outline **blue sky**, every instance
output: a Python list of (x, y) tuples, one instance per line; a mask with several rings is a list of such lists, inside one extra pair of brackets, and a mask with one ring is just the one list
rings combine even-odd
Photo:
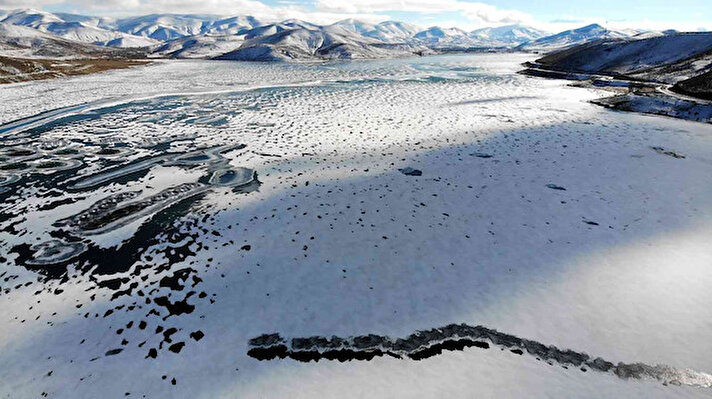
[(595, 22), (614, 28), (680, 29), (687, 30), (712, 29), (712, 0), (537, 0), (491, 0), (480, 2), (465, 0), (195, 0), (0, 0), (0, 8), (31, 7), (41, 8), (50, 11), (64, 11), (100, 15), (131, 15), (159, 12), (190, 13), (204, 13), (228, 15), (245, 14), (254, 15), (266, 20), (298, 18), (320, 23), (326, 23), (347, 18), (356, 18), (374, 22), (391, 19), (414, 23), (425, 27), (434, 25), (447, 26), (456, 26), (469, 30), (481, 27), (520, 23), (554, 31), (572, 28)]

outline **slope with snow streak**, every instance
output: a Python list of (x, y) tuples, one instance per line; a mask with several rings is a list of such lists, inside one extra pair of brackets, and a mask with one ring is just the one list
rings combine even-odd
[[(322, 85), (270, 88), (245, 92), (164, 97), (131, 102), (47, 124), (15, 135), (3, 154), (31, 165), (11, 172), (3, 196), (0, 248), (3, 295), (0, 299), (0, 392), (5, 395), (75, 397), (117, 396), (178, 397), (451, 396), (542, 397), (708, 397), (708, 390), (618, 379), (598, 373), (556, 367), (514, 353), (474, 348), (417, 361), (382, 358), (367, 362), (260, 362), (247, 356), (249, 339), (273, 331), (289, 337), (378, 335), (404, 338), (414, 331), (452, 323), (489, 326), (526, 339), (598, 355), (612, 362), (659, 364), (710, 372), (710, 282), (711, 175), (712, 127), (680, 121), (610, 112), (586, 103), (597, 93), (515, 75), (522, 55), (472, 55), (311, 66), (181, 62), (156, 65), (147, 69), (0, 89), (11, 101), (2, 104), (3, 115), (30, 116), (31, 92), (43, 91), (54, 108), (96, 99), (107, 86), (118, 95), (156, 90), (178, 93), (200, 82), (205, 91), (262, 82), (330, 81)], [(165, 189), (203, 179), (213, 159), (204, 149), (239, 143), (247, 146), (222, 154), (231, 164), (257, 171), (257, 190), (216, 189), (98, 236), (78, 237), (90, 250), (73, 258), (40, 268), (26, 264), (27, 257), (49, 254), (33, 245), (67, 238), (55, 221), (78, 215), (94, 206), (154, 199)], [(160, 164), (83, 191), (66, 190), (66, 178), (96, 176), (104, 163), (128, 167), (122, 159), (139, 162), (167, 153), (179, 153), (182, 164)], [(77, 171), (44, 175), (34, 173), (39, 154), (55, 160), (75, 157), (86, 162)], [(421, 169), (423, 176), (406, 176), (397, 169)], [(74, 154), (61, 151), (70, 139)], [(666, 156), (668, 150), (686, 157)]]

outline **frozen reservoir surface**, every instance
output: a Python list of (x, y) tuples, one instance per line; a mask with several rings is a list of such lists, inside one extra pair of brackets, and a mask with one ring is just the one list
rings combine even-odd
[(588, 103), (602, 93), (515, 74), (531, 56), (508, 54), (452, 56), (312, 65), (262, 64), (199, 61), (161, 62), (147, 67), (76, 78), (0, 85), (0, 397), (109, 398), (132, 397), (163, 398), (405, 397), (662, 398), (710, 397), (712, 359), (712, 125), (607, 110)]

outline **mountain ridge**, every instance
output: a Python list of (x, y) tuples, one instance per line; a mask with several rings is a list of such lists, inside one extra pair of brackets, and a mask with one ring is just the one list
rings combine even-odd
[(424, 28), (411, 24), (391, 20), (378, 23), (363, 22), (357, 19), (346, 19), (325, 25), (295, 19), (267, 22), (248, 15), (223, 16), (204, 14), (152, 14), (119, 18), (113, 18), (63, 13), (53, 13), (32, 9), (0, 10), (0, 23), (28, 28), (76, 42), (107, 47), (142, 48), (150, 57), (181, 58), (206, 58), (275, 61), (292, 61), (338, 59), (359, 59), (409, 56), (445, 52), (484, 51), (511, 51), (552, 52), (599, 40), (626, 40), (637, 35), (666, 35), (666, 32), (614, 31), (595, 24), (550, 35), (546, 32), (535, 28), (516, 24), (476, 29), (469, 32), (458, 28), (433, 26)]

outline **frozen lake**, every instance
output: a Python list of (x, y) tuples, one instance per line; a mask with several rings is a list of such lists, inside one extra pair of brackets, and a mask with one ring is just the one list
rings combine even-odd
[[(1, 397), (149, 397), (211, 398), (254, 397), (529, 397), (710, 397), (710, 384), (712, 358), (712, 126), (666, 118), (608, 111), (587, 102), (606, 93), (566, 86), (566, 82), (529, 78), (515, 74), (529, 54), (445, 56), (319, 65), (258, 64), (202, 61), (161, 62), (149, 67), (67, 79), (0, 86), (0, 392)], [(612, 362), (656, 364), (691, 370), (680, 387), (650, 378), (624, 378), (583, 365), (555, 362), (485, 337), (461, 350), (445, 350), (421, 360), (379, 355), (370, 360), (304, 362), (292, 359), (259, 360), (248, 355), (250, 338), (277, 332), (293, 350), (292, 338), (320, 336), (329, 342), (372, 334), (390, 341), (451, 324), (481, 326), (520, 338)]]

